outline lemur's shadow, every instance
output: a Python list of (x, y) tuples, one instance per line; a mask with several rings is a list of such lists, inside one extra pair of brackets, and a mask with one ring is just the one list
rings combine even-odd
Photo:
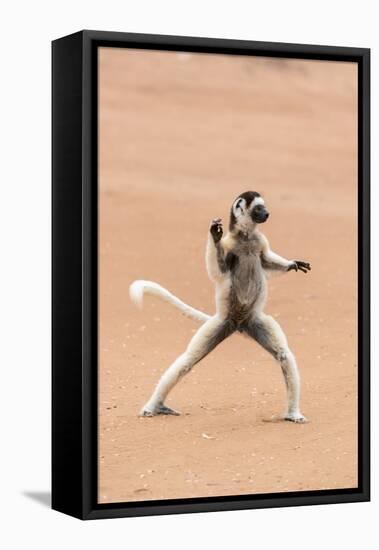
[[(266, 418), (262, 418), (262, 420), (260, 421), (267, 423), (281, 423), (285, 422), (288, 423), (288, 421), (284, 416), (272, 416), (274, 417)], [(303, 419), (299, 422), (289, 422), (290, 423), (300, 423), (302, 424), (309, 423), (309, 420), (307, 419)]]
[(269, 423), (280, 423), (285, 422), (285, 418), (282, 416), (272, 416), (274, 417), (266, 418), (262, 418), (262, 422)]

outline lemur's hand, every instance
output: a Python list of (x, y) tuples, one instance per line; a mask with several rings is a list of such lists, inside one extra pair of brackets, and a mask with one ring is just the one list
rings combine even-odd
[(305, 273), (312, 269), (311, 268), (310, 264), (306, 262), (295, 260), (293, 260), (287, 270), (287, 271), (294, 270), (297, 272), (299, 270), (300, 270)]
[(221, 239), (223, 235), (223, 231), (221, 218), (217, 218), (217, 219), (212, 220), (210, 227), (210, 232), (213, 238), (215, 244), (217, 244)]

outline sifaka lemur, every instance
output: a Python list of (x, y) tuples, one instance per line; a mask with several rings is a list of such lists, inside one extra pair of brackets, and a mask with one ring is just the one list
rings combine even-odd
[(215, 283), (216, 305), (216, 313), (212, 317), (186, 304), (158, 284), (150, 281), (136, 280), (130, 286), (131, 300), (141, 307), (144, 293), (155, 295), (175, 306), (188, 316), (202, 323), (185, 350), (162, 375), (152, 395), (140, 412), (140, 416), (153, 416), (159, 414), (180, 414), (164, 404), (167, 395), (183, 376), (187, 373), (222, 341), (236, 331), (254, 339), (280, 363), (287, 389), (288, 405), (284, 419), (295, 422), (304, 422), (305, 418), (299, 410), (300, 382), (296, 360), (288, 345), (286, 337), (277, 321), (263, 312), (267, 294), (267, 271), (301, 271), (305, 273), (311, 269), (310, 264), (302, 261), (285, 259), (271, 251), (267, 238), (258, 229), (257, 225), (266, 222), (269, 216), (263, 199), (258, 192), (248, 191), (238, 196), (231, 208), (229, 230), (224, 237), (221, 219), (212, 220), (210, 227), (206, 251), (206, 266), (209, 277)]

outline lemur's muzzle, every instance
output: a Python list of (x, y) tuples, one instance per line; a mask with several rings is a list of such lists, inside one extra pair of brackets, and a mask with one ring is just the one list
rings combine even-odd
[(269, 212), (267, 210), (264, 205), (258, 205), (253, 208), (252, 215), (252, 219), (254, 223), (263, 223), (267, 220), (269, 216)]

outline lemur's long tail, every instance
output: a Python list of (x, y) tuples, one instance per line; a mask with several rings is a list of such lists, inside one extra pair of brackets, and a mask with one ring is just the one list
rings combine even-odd
[(157, 283), (150, 281), (140, 280), (136, 280), (129, 286), (129, 292), (131, 300), (140, 308), (142, 308), (144, 294), (148, 294), (157, 296), (162, 300), (170, 303), (180, 310), (185, 315), (197, 321), (204, 322), (208, 320), (211, 316), (196, 309), (185, 303)]

